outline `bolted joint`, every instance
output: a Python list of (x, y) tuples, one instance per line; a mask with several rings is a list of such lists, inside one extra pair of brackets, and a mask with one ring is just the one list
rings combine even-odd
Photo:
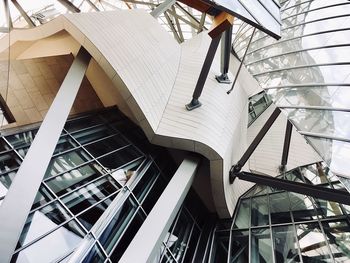
[(216, 80), (220, 83), (229, 84), (231, 83), (231, 81), (228, 76), (227, 73), (222, 73), (221, 75), (217, 75), (215, 76)]
[(234, 181), (237, 176), (237, 173), (239, 173), (242, 167), (241, 165), (237, 164), (235, 165), (233, 165), (230, 170), (229, 173), (229, 180), (230, 184), (233, 184)]

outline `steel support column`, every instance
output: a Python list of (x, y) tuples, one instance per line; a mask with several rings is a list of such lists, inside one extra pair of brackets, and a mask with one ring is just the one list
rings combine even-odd
[(67, 0), (58, 0), (59, 4), (60, 3), (66, 8), (73, 13), (79, 13), (82, 11), (71, 2)]
[(289, 152), (291, 138), (292, 132), (292, 125), (290, 121), (288, 119), (287, 121), (285, 135), (284, 143), (283, 148), (282, 157), (281, 161), (280, 172), (286, 171), (285, 170), (287, 164)]
[(241, 158), (236, 164), (231, 167), (229, 177), (230, 182), (232, 185), (234, 178), (234, 174), (239, 172), (248, 160), (266, 134), (281, 112), (279, 108), (275, 108), (274, 112), (271, 115), (259, 132), (250, 145)]
[(192, 156), (187, 158), (183, 161), (153, 208), (123, 255), (119, 262), (122, 263), (147, 262), (158, 262), (159, 259), (155, 258), (160, 249), (161, 245), (167, 234), (191, 186), (200, 161), (198, 157)]
[(221, 75), (217, 75), (215, 78), (220, 83), (225, 83), (227, 84), (231, 83), (230, 79), (228, 78), (228, 74), (230, 58), (231, 51), (232, 37), (232, 26), (231, 26), (222, 34), (221, 41)]
[(314, 185), (281, 179), (269, 176), (261, 175), (256, 174), (247, 172), (239, 172), (234, 175), (234, 177), (238, 177), (239, 179), (252, 182), (258, 184), (268, 186), (282, 190), (293, 192), (326, 200), (340, 203), (350, 205), (350, 195), (348, 192), (344, 191), (317, 186)]
[(195, 89), (193, 93), (191, 102), (190, 103), (186, 105), (186, 109), (189, 111), (199, 107), (201, 106), (201, 103), (199, 102), (199, 98), (201, 94), (208, 75), (210, 69), (218, 47), (220, 40), (221, 34), (215, 38), (212, 39), (210, 46), (203, 64), (197, 83)]
[(0, 263), (9, 263), (20, 237), (21, 233), (46, 171), (70, 111), (81, 84), (90, 60), (91, 56), (84, 48), (80, 49), (65, 78), (31, 145), (16, 175), (0, 208)]

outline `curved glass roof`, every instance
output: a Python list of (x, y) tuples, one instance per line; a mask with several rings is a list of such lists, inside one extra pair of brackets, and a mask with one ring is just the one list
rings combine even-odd
[[(350, 143), (350, 29), (350, 2), (345, 0), (326, 1), (322, 0), (308, 1), (289, 0), (281, 2), (282, 30), (282, 39), (278, 42), (260, 31), (255, 34), (244, 61), (248, 69), (272, 98), (275, 104), (287, 115), (290, 120), (326, 162), (334, 173), (341, 176), (350, 177), (349, 167)], [(252, 31), (251, 27), (244, 24), (239, 31), (234, 46), (237, 53), (242, 58)]]

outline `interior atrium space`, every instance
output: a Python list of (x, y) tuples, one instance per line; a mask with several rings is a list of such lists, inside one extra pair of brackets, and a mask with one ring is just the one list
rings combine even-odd
[(299, 262), (303, 263), (350, 262), (350, 0), (35, 0), (0, 0), (0, 263), (286, 263)]

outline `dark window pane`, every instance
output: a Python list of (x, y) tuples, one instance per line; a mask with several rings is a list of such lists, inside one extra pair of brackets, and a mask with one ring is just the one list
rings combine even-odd
[(121, 257), (130, 243), (141, 226), (144, 220), (144, 217), (139, 213), (137, 213), (134, 218), (133, 218), (131, 223), (124, 234), (116, 247), (113, 252), (110, 258), (112, 262), (118, 262)]
[(0, 139), (0, 152), (6, 151), (10, 149), (11, 149), (9, 145), (1, 138)]
[(116, 135), (106, 139), (100, 140), (94, 143), (85, 146), (86, 150), (87, 150), (95, 157), (97, 157), (105, 154), (112, 151), (116, 150), (129, 144), (121, 135)]
[(74, 189), (98, 177), (102, 175), (97, 169), (102, 169), (95, 163), (91, 163), (93, 164), (86, 165), (79, 168), (63, 174), (47, 181), (47, 185), (58, 195), (61, 195)]
[(117, 190), (112, 178), (109, 175), (92, 183), (87, 185), (68, 195), (63, 198), (62, 200), (67, 207), (74, 213), (72, 214), (77, 214), (105, 198), (111, 194), (116, 192)]
[(106, 258), (105, 256), (97, 244), (95, 244), (89, 253), (84, 259), (82, 262), (83, 263), (103, 263)]
[(183, 262), (192, 262), (192, 259), (194, 259), (195, 253), (194, 255), (198, 243), (199, 241), (200, 233), (201, 233), (198, 227), (195, 225), (193, 229), (191, 237), (187, 246), (187, 248), (184, 260)]
[(87, 128), (95, 125), (102, 124), (103, 122), (101, 119), (95, 116), (88, 116), (90, 117), (86, 117), (77, 119), (70, 121), (69, 121), (65, 124), (65, 128), (68, 132), (72, 132)]
[(170, 235), (167, 241), (167, 246), (170, 250), (174, 256), (176, 260), (178, 260), (180, 263), (184, 255), (186, 246), (187, 246), (188, 240), (190, 236), (191, 229), (193, 224), (193, 220), (185, 209), (182, 209), (180, 215), (173, 231)]
[(15, 169), (19, 167), (21, 162), (18, 156), (12, 151), (10, 152), (1, 154), (0, 157), (0, 172), (2, 173)]
[(246, 263), (249, 262), (249, 231), (238, 231), (238, 230), (232, 232), (231, 251), (231, 257), (230, 262)]
[(150, 212), (154, 205), (155, 204), (162, 193), (166, 186), (166, 184), (161, 176), (158, 176), (158, 178), (152, 187), (149, 191), (144, 200), (142, 204), (143, 209), (147, 212), (145, 213), (150, 213)]
[(94, 141), (105, 137), (117, 133), (105, 126), (97, 126), (99, 127), (95, 127), (77, 132), (71, 135), (80, 143), (83, 144), (89, 143)]
[(83, 224), (86, 229), (90, 230), (100, 217), (105, 211), (115, 197), (115, 195), (114, 195), (86, 211), (82, 214), (78, 216), (78, 220)]
[(142, 155), (135, 147), (131, 145), (118, 151), (108, 155), (99, 159), (102, 165), (109, 169), (115, 169), (132, 161), (139, 157), (143, 156)]
[(229, 247), (229, 241), (230, 231), (218, 231), (217, 233), (216, 231), (214, 243), (215, 249), (214, 261), (212, 262), (227, 262)]
[(293, 224), (288, 226), (281, 226), (272, 228), (274, 242), (275, 254), (276, 263), (293, 262), (301, 262), (298, 252), (298, 246), (296, 237), (294, 233), (294, 228)]
[(156, 179), (159, 174), (159, 171), (156, 165), (153, 163), (147, 170), (135, 187), (133, 190), (133, 192), (139, 201), (142, 202), (150, 188), (152, 184)]
[(272, 246), (270, 236), (270, 230), (266, 228), (262, 228), (258, 229), (252, 229), (251, 246), (251, 258), (252, 262), (256, 262), (257, 263), (262, 262), (266, 263), (269, 262), (273, 262), (272, 255)]
[(90, 159), (87, 154), (82, 150), (77, 150), (52, 158), (50, 162), (46, 172), (45, 177), (53, 176), (74, 168), (79, 165), (89, 160)]
[(281, 193), (277, 193), (269, 195), (270, 201), (269, 201), (271, 217), (271, 223), (274, 224), (291, 222), (290, 208), (290, 204), (288, 194), (285, 192)]
[(5, 186), (8, 190), (17, 172), (17, 170), (15, 170), (7, 173), (4, 173), (0, 175), (0, 181), (4, 186), (4, 188)]
[(113, 247), (122, 235), (122, 234), (134, 216), (135, 213), (137, 209), (137, 207), (136, 203), (129, 198), (126, 201), (119, 210), (116, 214), (113, 219), (107, 227), (102, 234), (99, 239), (102, 245), (106, 250), (107, 252), (111, 252), (111, 251)]

